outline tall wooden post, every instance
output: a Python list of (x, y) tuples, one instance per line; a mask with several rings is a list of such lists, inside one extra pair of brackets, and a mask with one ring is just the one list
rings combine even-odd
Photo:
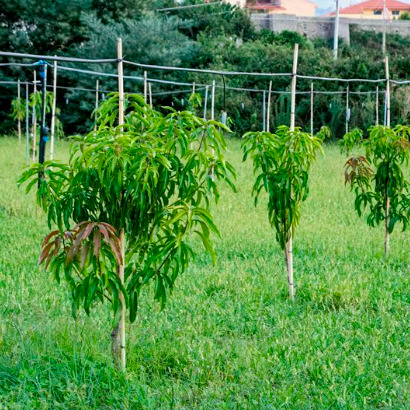
[(349, 131), (349, 122), (350, 118), (349, 107), (349, 86), (348, 84), (346, 91), (346, 117), (345, 121), (346, 129), (345, 128), (346, 135)]
[[(118, 122), (122, 132), (124, 123), (124, 90), (123, 67), (122, 41), (119, 37), (117, 44), (118, 76), (119, 102)], [(121, 291), (119, 297), (121, 305), (121, 316), (119, 325), (120, 347), (120, 365), (122, 370), (125, 371), (126, 367), (126, 350), (125, 327), (125, 321), (126, 309), (124, 296)], [(124, 227), (121, 227), (119, 241), (120, 239), (121, 253), (121, 258), (122, 260), (118, 268), (118, 273), (121, 283), (124, 284), (124, 274), (125, 252), (125, 236)]]
[(151, 109), (153, 108), (152, 95), (152, 83), (150, 82), (148, 83), (149, 99), (149, 104)]
[(267, 109), (266, 122), (266, 131), (269, 132), (270, 132), (270, 120), (271, 114), (270, 116), (271, 108), (271, 100), (272, 86), (272, 82), (271, 80), (269, 84), (268, 99)]
[[(33, 100), (32, 115), (32, 161), (35, 162), (36, 158), (37, 135), (37, 123), (36, 112), (35, 99)], [(34, 82), (33, 93), (33, 98), (35, 98), (37, 91), (37, 73), (35, 68), (33, 75), (34, 75), (34, 79), (33, 84)]]
[(314, 132), (314, 85), (312, 81), (311, 85), (310, 98), (310, 103), (311, 117), (310, 122), (311, 122), (310, 126), (311, 130), (311, 135), (313, 138)]
[(215, 118), (215, 81), (214, 79), (212, 83), (211, 96), (211, 120), (214, 120)]
[[(293, 228), (292, 226), (289, 235), (288, 242), (285, 246), (285, 257), (287, 268), (288, 275), (289, 295), (291, 300), (293, 301), (295, 297), (295, 289), (293, 267)], [(295, 129), (295, 122), (296, 100), (297, 67), (298, 63), (298, 59), (299, 45), (295, 43), (294, 53), (292, 73), (291, 94), (291, 103), (290, 126), (290, 130), (292, 133)]]
[(206, 120), (207, 112), (208, 95), (209, 93), (209, 86), (206, 86), (205, 90), (204, 105), (203, 119)]
[[(390, 81), (389, 60), (387, 56), (385, 58), (386, 82), (386, 127), (390, 127), (391, 123), (390, 112), (391, 103), (390, 98)], [(390, 246), (390, 235), (389, 231), (390, 217), (390, 201), (388, 188), (386, 193), (385, 220), (385, 256), (387, 259), (388, 255)], [(389, 168), (387, 171), (387, 179), (389, 179)]]
[(334, 47), (333, 45), (334, 60), (337, 60), (338, 56), (339, 33), (340, 8), (339, 1), (339, 0), (336, 0), (335, 22), (334, 27)]
[(54, 154), (54, 146), (55, 134), (56, 114), (56, 110), (57, 88), (57, 61), (54, 61), (53, 66), (53, 91), (52, 112), (51, 122), (50, 143), (50, 160), (53, 160)]
[(147, 71), (144, 71), (143, 77), (144, 79), (144, 100), (146, 104), (147, 102), (148, 85), (147, 78)]
[(29, 164), (30, 152), (29, 153), (30, 147), (30, 143), (29, 124), (29, 85), (27, 81), (26, 83), (26, 104), (25, 108), (26, 112), (26, 119), (25, 123), (26, 129), (26, 163)]
[[(211, 98), (211, 120), (214, 120), (215, 118), (215, 88), (216, 86), (215, 81), (214, 79), (212, 83)], [(215, 175), (214, 168), (212, 168), (211, 173), (211, 177), (214, 181), (215, 178)], [(212, 154), (213, 156), (215, 152), (213, 148), (212, 150)]]
[(98, 130), (97, 129), (97, 125), (98, 117), (97, 111), (99, 106), (99, 80), (96, 80), (96, 85), (95, 102), (95, 116), (94, 120), (95, 122), (94, 127), (94, 131)]
[(383, 0), (383, 29), (382, 46), (382, 50), (384, 56), (386, 53), (386, 30), (387, 32), (386, 25), (386, 0)]
[(375, 113), (376, 119), (375, 121), (376, 125), (379, 125), (379, 86), (377, 86), (376, 89), (375, 110), (376, 111)]
[[(21, 121), (19, 117), (18, 118), (17, 122), (18, 134), (18, 141), (21, 142)], [(20, 104), (21, 94), (21, 89), (20, 80), (18, 80), (17, 89), (17, 95), (18, 101)]]

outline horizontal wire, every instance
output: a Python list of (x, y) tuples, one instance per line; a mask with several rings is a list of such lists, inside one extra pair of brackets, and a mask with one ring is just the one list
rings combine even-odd
[(192, 72), (199, 73), (220, 75), (233, 76), (261, 76), (266, 77), (283, 76), (289, 77), (293, 75), (290, 73), (253, 73), (247, 72), (225, 71), (203, 69), (187, 68), (181, 67), (167, 66), (151, 65), (133, 62), (127, 60), (123, 60), (123, 63), (130, 65), (136, 66), (141, 68), (145, 68), (161, 70), (170, 71), (175, 71)]
[(94, 63), (98, 64), (105, 63), (116, 63), (119, 61), (116, 59), (87, 59), (72, 57), (63, 57), (55, 56), (39, 55), (22, 53), (6, 52), (0, 51), (0, 56), (9, 57), (23, 58), (34, 59), (38, 59), (54, 61), (74, 62), (79, 63)]
[(377, 83), (384, 82), (387, 80), (385, 79), (378, 79), (374, 80), (368, 79), (347, 79), (331, 77), (322, 77), (310, 76), (298, 75), (297, 73), (296, 77), (302, 79), (314, 80), (325, 81), (346, 82), (358, 82)]

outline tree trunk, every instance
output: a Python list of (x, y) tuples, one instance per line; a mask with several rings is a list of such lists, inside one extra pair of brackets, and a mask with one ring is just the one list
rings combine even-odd
[(114, 364), (116, 369), (118, 370), (121, 368), (120, 353), (119, 332), (119, 328), (120, 324), (118, 323), (113, 330), (111, 334), (111, 352)]
[(390, 198), (387, 197), (386, 202), (385, 224), (385, 244), (384, 242), (385, 248), (385, 257), (387, 258), (389, 253), (390, 241), (389, 225), (390, 221), (390, 215), (389, 217), (390, 209)]
[(21, 141), (21, 122), (22, 121), (18, 120), (18, 125), (17, 123), (18, 131), (18, 139), (20, 143)]
[[(111, 336), (111, 350), (114, 363), (117, 370), (126, 371), (126, 350), (125, 327), (125, 322), (126, 308), (124, 298), (124, 296), (121, 291), (119, 297), (121, 304), (121, 314), (119, 322), (112, 331)], [(118, 275), (122, 283), (124, 284), (124, 271), (125, 249), (125, 238), (124, 229), (121, 229), (119, 238), (121, 246), (121, 250), (122, 262), (118, 267)]]
[(295, 297), (295, 287), (294, 283), (293, 266), (293, 247), (292, 234), (291, 234), (287, 243), (285, 247), (286, 261), (287, 274), (288, 278), (289, 294), (291, 301), (294, 301)]

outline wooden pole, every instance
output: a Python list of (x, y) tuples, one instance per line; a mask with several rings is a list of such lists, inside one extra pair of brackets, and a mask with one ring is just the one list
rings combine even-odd
[(390, 112), (391, 106), (390, 97), (391, 99), (390, 92), (390, 78), (389, 63), (389, 59), (386, 55), (385, 59), (386, 77), (386, 109), (387, 113), (386, 118), (386, 124), (389, 128), (390, 126)]
[(266, 130), (266, 92), (267, 91), (263, 90), (263, 121), (262, 126), (264, 133)]
[[(118, 123), (122, 132), (124, 123), (124, 90), (123, 65), (122, 40), (119, 38), (117, 42), (118, 75), (119, 103), (119, 110)], [(120, 291), (119, 297), (121, 304), (121, 316), (119, 325), (120, 343), (120, 359), (121, 369), (125, 372), (126, 366), (126, 350), (125, 327), (125, 319), (126, 311), (124, 295)], [(122, 260), (118, 268), (118, 273), (120, 281), (124, 286), (124, 274), (125, 252), (125, 236), (124, 229), (123, 226), (120, 230), (120, 235), (119, 239), (121, 248), (121, 258)]]
[[(18, 118), (17, 122), (18, 134), (18, 139), (20, 143), (21, 141), (21, 121), (19, 117)], [(21, 88), (20, 90), (21, 85), (20, 84), (20, 80), (18, 80), (17, 89), (17, 95), (18, 101), (20, 104), (21, 92)]]
[[(390, 217), (390, 201), (388, 189), (386, 186), (386, 198), (385, 221), (385, 257), (387, 258), (389, 253), (390, 243), (390, 235), (389, 231)], [(387, 56), (385, 58), (386, 82), (386, 127), (390, 127), (391, 123), (390, 122), (390, 108), (391, 104), (390, 99), (390, 81), (389, 60)], [(387, 179), (389, 179), (389, 169), (387, 169)]]
[(266, 124), (266, 131), (269, 132), (270, 132), (270, 121), (271, 103), (272, 84), (272, 82), (271, 80), (269, 84), (268, 99), (267, 109)]
[(384, 0), (383, 3), (383, 29), (382, 46), (382, 50), (384, 56), (386, 53), (386, 0)]
[(346, 135), (349, 131), (349, 85), (347, 85), (346, 96), (346, 121)]
[(149, 99), (149, 104), (151, 109), (153, 108), (152, 97), (152, 83), (150, 82), (148, 83)]
[(96, 86), (95, 103), (95, 120), (94, 131), (98, 130), (97, 129), (97, 122), (98, 116), (97, 112), (99, 105), (99, 80), (96, 80)]
[(27, 81), (26, 86), (26, 104), (25, 108), (26, 112), (26, 122), (25, 120), (26, 126), (26, 163), (29, 164), (30, 151), (29, 153), (30, 147), (29, 122), (29, 85)]
[(377, 86), (376, 89), (376, 99), (375, 101), (376, 121), (375, 120), (376, 125), (379, 125), (379, 86)]
[(148, 85), (147, 80), (147, 71), (144, 71), (144, 76), (143, 74), (144, 82), (144, 100), (146, 104), (147, 102)]
[[(216, 84), (214, 79), (212, 83), (211, 98), (211, 120), (214, 120), (215, 118), (215, 90)], [(215, 179), (215, 175), (214, 168), (212, 168), (211, 173), (211, 177), (213, 181)], [(212, 149), (212, 155), (216, 154), (215, 153), (214, 149)]]
[(339, 0), (336, 0), (335, 22), (334, 27), (334, 44), (333, 48), (334, 56), (334, 60), (337, 60), (338, 56), (339, 35), (339, 29), (340, 13), (340, 9)]
[(209, 93), (209, 86), (206, 86), (205, 91), (204, 106), (203, 119), (206, 120), (207, 112), (208, 95)]
[(195, 82), (193, 82), (192, 89), (192, 94), (195, 94), (196, 90), (196, 86)]
[(57, 90), (57, 61), (54, 61), (53, 66), (53, 91), (52, 112), (51, 123), (50, 144), (50, 160), (53, 160), (54, 152), (55, 127), (56, 119), (56, 104), (57, 94), (56, 96)]
[(311, 86), (310, 99), (311, 99), (310, 103), (311, 117), (311, 135), (313, 138), (314, 132), (314, 84), (312, 81)]
[[(36, 159), (36, 151), (37, 127), (36, 108), (35, 104), (35, 100), (33, 100), (32, 125), (32, 161), (34, 162)], [(34, 76), (33, 98), (35, 98), (37, 90), (37, 79), (36, 68), (33, 73), (35, 75)]]
[[(285, 258), (287, 266), (288, 275), (289, 293), (290, 299), (293, 301), (295, 297), (295, 289), (293, 267), (293, 227), (291, 227), (288, 242), (285, 246)], [(291, 95), (291, 107), (290, 126), (290, 130), (292, 133), (295, 129), (295, 121), (296, 99), (296, 91), (298, 56), (299, 49), (299, 45), (295, 43), (294, 53), (292, 74)]]

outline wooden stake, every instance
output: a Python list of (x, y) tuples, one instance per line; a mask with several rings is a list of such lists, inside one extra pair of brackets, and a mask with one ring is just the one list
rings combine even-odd
[(314, 132), (314, 84), (312, 81), (311, 86), (311, 90), (310, 95), (311, 99), (310, 103), (311, 115), (311, 135), (313, 138)]
[(391, 98), (390, 93), (390, 80), (389, 63), (389, 59), (386, 55), (385, 59), (386, 77), (386, 108), (387, 112), (386, 119), (386, 124), (389, 128), (390, 126), (390, 109), (391, 105), (390, 98)]
[[(385, 222), (385, 257), (387, 258), (389, 253), (390, 243), (390, 235), (389, 231), (390, 217), (390, 202), (389, 193), (387, 189), (386, 196)], [(390, 128), (390, 105), (391, 107), (390, 98), (390, 81), (389, 62), (388, 55), (385, 58), (386, 82), (386, 126)], [(386, 172), (389, 173), (389, 168)], [(389, 177), (387, 173), (387, 180)]]
[[(287, 264), (289, 291), (290, 299), (293, 301), (295, 297), (295, 289), (293, 267), (293, 233), (291, 228), (287, 245), (287, 247), (285, 243), (285, 257)], [(298, 57), (299, 45), (295, 43), (292, 74), (291, 97), (291, 109), (290, 126), (290, 130), (292, 133), (295, 129), (295, 121), (296, 99), (296, 90)]]
[(25, 106), (26, 114), (26, 122), (25, 120), (26, 126), (26, 163), (29, 164), (30, 151), (29, 153), (30, 147), (29, 122), (29, 85), (30, 84), (26, 83), (26, 108)]
[[(18, 135), (18, 139), (20, 143), (21, 141), (21, 121), (19, 117), (17, 121)], [(20, 80), (18, 80), (17, 90), (18, 100), (20, 102), (21, 95), (20, 86)]]
[[(118, 75), (119, 103), (119, 110), (118, 123), (122, 132), (124, 123), (124, 91), (123, 68), (122, 40), (119, 38), (117, 42)], [(119, 325), (120, 347), (120, 358), (121, 368), (124, 372), (126, 369), (126, 350), (125, 327), (125, 319), (126, 311), (124, 295), (120, 291), (119, 297), (121, 305), (121, 316)], [(122, 262), (118, 267), (118, 273), (121, 283), (124, 284), (124, 274), (125, 252), (125, 237), (124, 228), (120, 228), (120, 237), (119, 237), (121, 249), (121, 256)]]
[(148, 88), (147, 75), (147, 71), (144, 71), (144, 76), (143, 74), (144, 82), (144, 100), (147, 104), (147, 95), (148, 91), (147, 86)]
[(53, 160), (54, 152), (55, 127), (56, 119), (56, 102), (57, 94), (56, 96), (57, 90), (57, 61), (54, 61), (53, 66), (53, 91), (52, 112), (51, 123), (50, 144), (50, 160)]
[(205, 90), (204, 107), (203, 119), (206, 120), (207, 112), (208, 95), (209, 91), (209, 86), (206, 86)]
[(214, 79), (212, 83), (211, 96), (211, 120), (214, 120), (215, 118), (215, 85), (215, 81)]
[(99, 80), (96, 80), (96, 86), (95, 103), (95, 120), (94, 131), (98, 130), (97, 129), (97, 120), (98, 116), (97, 112), (99, 105)]
[[(215, 90), (216, 84), (214, 79), (212, 83), (211, 98), (211, 120), (214, 120), (215, 118)], [(211, 173), (211, 177), (213, 181), (215, 178), (214, 168), (212, 168)], [(212, 155), (216, 154), (215, 153), (213, 148), (212, 151)]]
[(269, 84), (268, 99), (267, 109), (266, 126), (266, 131), (269, 132), (270, 132), (270, 121), (271, 103), (272, 84), (272, 82), (271, 80)]
[(151, 109), (153, 108), (152, 97), (152, 83), (150, 82), (148, 83), (149, 97), (149, 104)]
[(195, 94), (196, 89), (196, 85), (194, 81), (192, 87), (193, 87), (192, 90), (192, 94)]
[(266, 92), (267, 91), (263, 90), (263, 113), (262, 117), (263, 117), (262, 129), (265, 133), (266, 129)]
[(349, 131), (349, 85), (347, 86), (346, 97), (346, 131), (346, 135)]
[(377, 86), (376, 89), (376, 100), (375, 104), (376, 108), (375, 107), (376, 113), (376, 122), (375, 120), (376, 125), (379, 125), (379, 86)]
[[(33, 103), (32, 124), (32, 161), (35, 162), (36, 158), (36, 151), (37, 127), (36, 108), (34, 100), (33, 99)], [(37, 91), (37, 87), (36, 70), (34, 70), (34, 78), (33, 97), (35, 98), (36, 93)]]

